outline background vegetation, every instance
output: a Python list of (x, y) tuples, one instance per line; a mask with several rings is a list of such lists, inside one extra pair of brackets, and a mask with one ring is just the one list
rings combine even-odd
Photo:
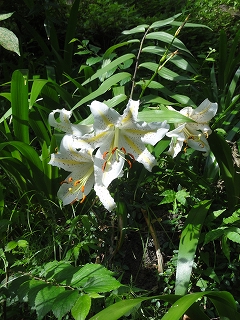
[[(54, 1), (26, 0), (17, 2), (0, 0), (1, 14), (15, 12), (12, 16), (0, 22), (1, 26), (14, 32), (19, 40), (20, 55), (0, 46), (0, 169), (0, 298), (2, 319), (94, 319), (98, 313), (99, 319), (119, 319), (179, 319), (186, 312), (191, 319), (212, 319), (214, 318), (237, 320), (240, 300), (239, 275), (240, 212), (239, 201), (240, 192), (239, 161), (240, 54), (239, 50), (240, 4), (236, 1), (178, 1), (156, 0), (122, 1), (96, 0)], [(208, 158), (189, 148), (173, 159), (165, 153), (170, 141), (164, 140), (151, 149), (158, 160), (158, 166), (150, 173), (137, 163), (120, 179), (112, 183), (111, 189), (118, 204), (116, 212), (111, 214), (106, 211), (92, 192), (82, 204), (63, 207), (57, 196), (58, 187), (67, 173), (49, 165), (50, 154), (57, 151), (63, 133), (50, 127), (47, 117), (51, 111), (61, 108), (72, 109), (74, 121), (78, 123), (89, 116), (90, 112), (87, 106), (92, 100), (107, 101), (120, 112), (125, 108), (126, 100), (130, 95), (135, 64), (140, 42), (147, 28), (121, 33), (141, 25), (150, 25), (156, 21), (164, 21), (182, 12), (173, 22), (163, 23), (152, 37), (147, 38), (140, 56), (134, 95), (135, 100), (143, 93), (140, 120), (155, 120), (147, 108), (171, 104), (180, 109), (187, 105), (198, 106), (206, 97), (219, 105), (218, 113), (211, 123), (213, 133), (208, 137), (212, 152)], [(156, 75), (155, 86), (144, 87), (166, 49), (179, 50), (172, 41), (159, 39), (156, 33), (161, 30), (173, 36), (179, 26), (189, 14), (188, 22), (177, 37), (185, 46), (181, 45), (180, 54), (172, 59), (161, 74)], [(160, 271), (155, 249), (160, 250), (164, 263)], [(180, 272), (185, 258), (191, 265), (189, 272)], [(171, 304), (184, 306), (172, 314)], [(160, 54), (148, 46), (160, 46)]]

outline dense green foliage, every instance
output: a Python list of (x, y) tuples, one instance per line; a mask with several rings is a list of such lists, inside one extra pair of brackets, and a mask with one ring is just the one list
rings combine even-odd
[[(237, 320), (240, 312), (239, 266), (240, 220), (240, 116), (240, 81), (239, 24), (240, 6), (237, 1), (174, 1), (124, 1), (95, 0), (55, 1), (25, 0), (16, 5), (14, 1), (0, 1), (1, 14), (14, 13), (0, 18), (0, 48), (0, 232), (0, 318), (5, 319), (152, 319), (177, 320), (186, 313), (191, 319), (210, 319), (215, 318)], [(149, 122), (167, 120), (172, 129), (187, 120), (180, 114), (166, 109), (169, 104), (179, 111), (188, 106), (195, 108), (205, 99), (218, 103), (218, 111), (211, 121), (212, 134), (206, 135), (211, 151), (207, 158), (200, 152), (188, 147), (186, 140), (182, 151), (174, 159), (166, 153), (171, 139), (165, 137), (153, 146), (148, 144), (148, 149), (158, 160), (151, 173), (140, 163), (127, 160), (131, 168), (125, 168), (121, 177), (112, 181), (109, 190), (117, 205), (116, 210), (108, 213), (92, 189), (84, 201), (64, 206), (56, 194), (67, 175), (65, 171), (49, 164), (51, 154), (58, 154), (64, 131), (50, 126), (48, 116), (55, 109), (73, 110), (72, 123), (86, 125), (94, 123), (88, 105), (95, 99), (122, 113), (129, 99), (140, 100), (139, 120)], [(7, 34), (11, 30), (13, 37), (7, 43)]]

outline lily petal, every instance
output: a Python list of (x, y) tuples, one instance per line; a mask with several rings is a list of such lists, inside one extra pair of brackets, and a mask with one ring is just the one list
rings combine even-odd
[(116, 202), (115, 204), (114, 200), (110, 194), (107, 188), (101, 185), (95, 184), (94, 189), (97, 195), (104, 206), (109, 212), (113, 211), (116, 206)]

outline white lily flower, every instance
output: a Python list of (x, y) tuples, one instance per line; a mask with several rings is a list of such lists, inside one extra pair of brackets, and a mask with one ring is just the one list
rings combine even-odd
[(69, 111), (64, 109), (57, 109), (53, 111), (49, 114), (49, 124), (59, 130), (69, 134), (72, 134), (77, 137), (80, 137), (85, 134), (91, 132), (93, 128), (92, 125), (90, 125), (72, 124), (70, 121), (70, 117), (72, 116), (72, 111)]
[[(94, 172), (94, 164), (92, 154), (93, 150), (91, 146), (84, 141), (79, 139), (75, 139), (72, 135), (65, 135), (61, 142), (59, 153), (51, 154), (51, 159), (49, 164), (56, 166), (65, 170), (71, 172), (64, 181), (63, 180), (57, 194), (59, 198), (63, 201), (63, 205), (72, 204), (76, 201), (83, 202), (92, 189), (95, 181)], [(94, 188), (100, 200), (108, 211), (111, 211), (117, 206), (106, 187), (97, 185)]]
[(151, 123), (141, 122), (137, 120), (139, 101), (130, 100), (122, 116), (117, 111), (98, 101), (93, 101), (90, 106), (90, 108), (94, 118), (94, 122), (93, 126), (94, 130), (94, 134), (87, 134), (82, 138), (98, 149), (95, 156), (95, 167), (96, 173), (95, 175), (97, 184), (103, 185), (106, 187), (116, 178), (121, 176), (125, 161), (129, 163), (130, 168), (133, 161), (137, 161), (143, 164), (147, 170), (151, 171), (153, 166), (157, 164), (156, 160), (146, 147), (145, 144), (155, 145), (158, 141), (162, 139), (170, 127), (166, 122), (162, 123)]
[(93, 149), (86, 143), (80, 140), (76, 140), (72, 135), (64, 135), (64, 136), (61, 142), (60, 148), (58, 153), (51, 154), (51, 159), (49, 163), (53, 166), (56, 166), (72, 173), (62, 182), (59, 190), (57, 196), (63, 201), (63, 205), (71, 204), (76, 201), (84, 200), (89, 193), (93, 187), (94, 181), (94, 167), (93, 163), (92, 154)]
[[(208, 155), (210, 151), (209, 145), (207, 141), (207, 138), (212, 132), (208, 124), (210, 120), (214, 117), (217, 111), (218, 105), (217, 103), (212, 103), (206, 98), (195, 110), (191, 107), (186, 107), (181, 110), (180, 109), (180, 113), (189, 118), (195, 122), (188, 122), (180, 124), (173, 130), (168, 132), (165, 136), (171, 137), (170, 147), (167, 153), (175, 157), (180, 152), (182, 148), (184, 143), (188, 146), (196, 150), (201, 151), (206, 153), (203, 155)], [(167, 108), (174, 110), (171, 106)]]

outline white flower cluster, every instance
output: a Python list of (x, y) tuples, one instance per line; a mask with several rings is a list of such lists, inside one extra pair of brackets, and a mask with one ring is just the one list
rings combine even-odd
[(58, 192), (58, 197), (63, 201), (63, 205), (71, 204), (77, 201), (82, 202), (89, 193), (93, 187), (100, 200), (108, 211), (112, 211), (116, 206), (114, 200), (108, 191), (108, 187), (113, 180), (122, 176), (124, 164), (127, 164), (130, 168), (135, 160), (142, 163), (147, 170), (151, 171), (157, 162), (153, 155), (149, 152), (146, 146), (147, 144), (154, 145), (165, 136), (171, 137), (170, 148), (168, 152), (174, 157), (180, 152), (184, 142), (194, 149), (209, 152), (209, 146), (206, 139), (211, 132), (208, 123), (212, 117), (216, 114), (218, 104), (210, 102), (206, 99), (198, 108), (194, 109), (190, 107), (184, 108), (179, 112), (195, 121), (193, 122), (180, 124), (173, 130), (169, 132), (169, 125), (166, 121), (162, 122), (154, 122), (148, 123), (137, 120), (139, 104), (139, 101), (129, 100), (128, 104), (122, 115), (115, 110), (100, 102), (94, 101), (90, 104), (90, 109), (94, 119), (93, 125), (71, 124), (70, 119), (72, 112), (64, 109), (58, 109), (50, 113), (49, 118), (50, 125), (66, 133), (62, 139), (59, 151), (51, 155), (51, 159), (49, 164), (59, 167), (71, 173), (62, 183)]

